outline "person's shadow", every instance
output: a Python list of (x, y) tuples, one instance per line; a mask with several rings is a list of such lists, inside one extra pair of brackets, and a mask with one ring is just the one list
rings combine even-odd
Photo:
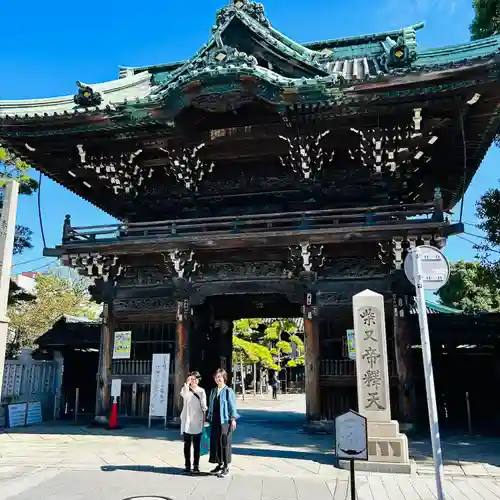
[[(148, 465), (106, 465), (101, 467), (102, 472), (113, 472), (119, 470), (123, 471), (148, 472), (171, 475), (179, 476), (194, 477), (208, 477), (213, 475), (207, 472), (201, 472), (197, 474), (186, 474), (182, 468), (172, 467), (160, 467)], [(162, 496), (157, 498), (163, 498)]]

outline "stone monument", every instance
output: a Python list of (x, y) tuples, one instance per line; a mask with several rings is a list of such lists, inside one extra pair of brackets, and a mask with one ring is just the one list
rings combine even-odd
[(353, 297), (353, 307), (355, 339), (358, 404), (358, 412), (367, 418), (368, 428), (368, 463), (358, 465), (367, 467), (367, 469), (391, 472), (410, 472), (410, 466), (407, 436), (399, 432), (399, 423), (391, 419), (390, 386), (388, 367), (385, 317), (383, 296), (370, 290), (364, 290)]

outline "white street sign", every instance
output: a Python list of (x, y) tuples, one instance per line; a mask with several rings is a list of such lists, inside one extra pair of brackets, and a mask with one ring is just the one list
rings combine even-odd
[(367, 418), (351, 410), (335, 418), (336, 444), (336, 455), (338, 459), (353, 460), (368, 460), (368, 448), (367, 425)]
[[(420, 254), (420, 260), (422, 268), (422, 275), (423, 289), (431, 291), (436, 291), (446, 284), (449, 279), (450, 271), (449, 263), (443, 253), (439, 250), (431, 246), (425, 245), (417, 246)], [(404, 269), (406, 276), (411, 283), (415, 286), (415, 281), (414, 264), (412, 254), (416, 249), (412, 249), (406, 256), (404, 264)]]

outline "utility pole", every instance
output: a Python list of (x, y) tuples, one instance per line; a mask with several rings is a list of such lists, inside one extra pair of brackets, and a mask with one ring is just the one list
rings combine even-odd
[(3, 380), (7, 339), (9, 323), (7, 315), (7, 310), (10, 282), (10, 278), (14, 245), (14, 238), (16, 222), (16, 217), (19, 189), (19, 183), (15, 180), (9, 180), (5, 185), (3, 189), (3, 195), (0, 219), (0, 399)]

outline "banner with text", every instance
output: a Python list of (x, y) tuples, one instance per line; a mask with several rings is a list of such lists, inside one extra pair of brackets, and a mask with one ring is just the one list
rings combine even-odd
[(153, 354), (152, 364), (151, 385), (149, 416), (152, 417), (161, 417), (165, 418), (167, 413), (169, 382), (170, 354)]

